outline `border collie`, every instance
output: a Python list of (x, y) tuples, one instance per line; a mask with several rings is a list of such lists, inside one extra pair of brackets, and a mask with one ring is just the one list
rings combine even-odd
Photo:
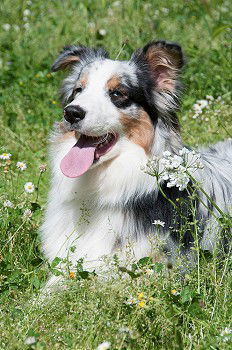
[[(129, 61), (110, 60), (105, 50), (72, 45), (64, 48), (52, 67), (53, 72), (69, 68), (71, 72), (63, 82), (61, 90), (61, 99), (64, 110), (63, 122), (57, 123), (51, 138), (50, 154), (52, 171), (52, 181), (45, 218), (42, 228), (42, 245), (46, 256), (50, 262), (56, 257), (66, 258), (74, 264), (83, 257), (85, 269), (100, 271), (105, 256), (117, 255), (127, 265), (128, 248), (136, 260), (146, 256), (152, 257), (154, 261), (165, 260), (174, 265), (180, 256), (185, 259), (187, 265), (194, 265), (196, 258), (196, 252), (194, 243), (197, 239), (200, 249), (214, 251), (218, 241), (220, 211), (229, 213), (232, 203), (232, 140), (227, 140), (200, 151), (203, 168), (195, 171), (194, 176), (201, 186), (205, 194), (200, 193), (195, 201), (197, 232), (186, 224), (193, 214), (188, 205), (188, 190), (168, 185), (164, 178), (159, 184), (154, 177), (140, 169), (154, 157), (162, 157), (164, 152), (176, 156), (183, 147), (177, 115), (181, 86), (179, 79), (184, 60), (181, 48), (178, 44), (162, 41), (149, 42), (143, 49), (136, 50)], [(223, 246), (228, 245), (228, 236), (224, 235), (219, 239)], [(171, 202), (175, 202), (180, 211), (175, 210)], [(154, 221), (162, 222), (162, 226), (153, 225)]]

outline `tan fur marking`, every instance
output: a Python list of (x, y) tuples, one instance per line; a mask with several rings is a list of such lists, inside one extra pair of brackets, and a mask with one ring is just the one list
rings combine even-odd
[(121, 82), (119, 77), (116, 75), (114, 76), (108, 80), (106, 85), (108, 90), (113, 90), (117, 88), (120, 84), (120, 82)]
[(124, 128), (127, 138), (136, 144), (137, 144), (143, 148), (147, 154), (151, 151), (151, 147), (153, 142), (154, 134), (154, 128), (150, 119), (147, 113), (143, 110), (140, 113), (139, 117), (136, 119), (131, 117), (124, 114), (121, 114), (120, 120)]
[(80, 81), (80, 85), (81, 83), (82, 87), (86, 87), (86, 86), (88, 82), (88, 74), (86, 73), (84, 73), (81, 78)]
[(56, 139), (57, 142), (59, 143), (65, 141), (65, 140), (74, 136), (78, 139), (79, 135), (77, 132), (73, 131), (67, 131), (65, 127), (63, 122), (59, 122), (57, 126), (59, 130), (59, 134)]
[(59, 69), (64, 69), (68, 67), (69, 65), (80, 61), (80, 58), (77, 56), (70, 56), (72, 55), (68, 56), (61, 62)]
[(69, 131), (71, 132), (67, 132), (61, 135), (60, 134), (57, 140), (59, 143), (65, 141), (67, 139), (75, 136), (75, 132), (73, 131)]

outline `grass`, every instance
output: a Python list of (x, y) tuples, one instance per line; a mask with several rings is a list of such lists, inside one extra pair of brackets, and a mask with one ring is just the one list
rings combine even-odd
[[(0, 60), (1, 75), (0, 102), (0, 153), (11, 152), (12, 162), (1, 161), (0, 174), (0, 239), (1, 243), (0, 258), (0, 349), (94, 349), (104, 341), (110, 342), (113, 349), (231, 349), (231, 336), (222, 335), (226, 327), (231, 328), (231, 279), (229, 257), (223, 261), (202, 255), (200, 272), (194, 270), (182, 279), (176, 271), (163, 269), (161, 264), (150, 266), (149, 260), (141, 262), (143, 274), (137, 278), (123, 278), (126, 273), (118, 272), (119, 276), (108, 283), (99, 280), (97, 276), (86, 276), (80, 273), (73, 278), (67, 278), (68, 289), (44, 303), (40, 301), (32, 302), (45, 281), (49, 267), (41, 253), (38, 229), (41, 223), (49, 184), (49, 170), (42, 174), (38, 166), (47, 162), (47, 140), (49, 131), (54, 121), (60, 119), (62, 114), (57, 95), (58, 87), (63, 74), (50, 74), (50, 68), (60, 49), (66, 44), (77, 43), (94, 46), (105, 46), (113, 59), (120, 53), (120, 59), (128, 59), (135, 48), (141, 47), (151, 40), (162, 38), (179, 42), (182, 46), (188, 59), (183, 76), (185, 91), (180, 117), (184, 142), (192, 146), (207, 144), (232, 136), (232, 129), (230, 109), (231, 55), (230, 2), (217, 0), (187, 1), (175, 0), (151, 1), (131, 0), (114, 2), (102, 0), (28, 1), (1, 0)], [(193, 104), (199, 99), (205, 99), (206, 95), (215, 97), (209, 109), (203, 111), (201, 118), (193, 118)], [(31, 195), (25, 192), (23, 186), (30, 180), (38, 188)], [(16, 161), (26, 161), (27, 168), (24, 172), (16, 169)], [(139, 298), (139, 304), (127, 304), (130, 297)], [(7, 208), (3, 204), (8, 199), (14, 204), (14, 208)], [(32, 217), (28, 218), (24, 215), (25, 208), (33, 211)], [(24, 342), (31, 335), (35, 343), (29, 346)], [(155, 270), (149, 277), (146, 271), (151, 267)], [(31, 10), (28, 15), (23, 14), (26, 9)]]

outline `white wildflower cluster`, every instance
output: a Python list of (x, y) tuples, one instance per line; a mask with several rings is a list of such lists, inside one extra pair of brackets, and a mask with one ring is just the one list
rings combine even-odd
[(226, 342), (230, 341), (231, 339), (232, 341), (232, 329), (231, 329), (227, 327), (221, 332), (220, 336), (221, 336), (223, 341)]
[[(219, 106), (217, 105), (219, 104), (223, 105), (224, 103), (221, 96), (219, 96), (215, 99), (213, 96), (209, 95), (207, 95), (205, 99), (199, 100), (197, 100), (195, 104), (193, 106), (193, 114), (192, 118), (194, 119), (198, 119), (207, 121), (209, 120), (208, 115), (209, 117), (209, 111), (212, 115), (215, 106)], [(220, 108), (219, 110), (215, 110), (216, 113), (220, 113)], [(208, 109), (211, 108), (210, 110)], [(213, 111), (212, 110), (213, 107)]]
[(20, 29), (21, 28), (17, 25), (16, 24), (12, 25), (8, 23), (6, 23), (2, 25), (2, 29), (5, 31), (10, 31), (12, 29), (16, 31), (17, 33)]
[[(23, 18), (24, 24), (23, 26), (25, 30), (28, 30), (30, 27), (29, 21), (28, 17), (31, 15), (31, 11), (27, 8), (23, 11)], [(29, 6), (33, 3), (31, 1), (27, 1), (27, 5)]]
[[(151, 175), (155, 175), (159, 181), (167, 181), (167, 187), (178, 187), (180, 191), (184, 190), (187, 186), (190, 180), (189, 174), (193, 172), (197, 169), (204, 168), (200, 160), (200, 155), (195, 152), (188, 149), (184, 147), (184, 148), (179, 151), (179, 155), (172, 155), (170, 151), (165, 151), (162, 158), (155, 157), (147, 163), (147, 168), (145, 171)], [(163, 223), (157, 220), (153, 224), (163, 226)]]
[(198, 100), (196, 102), (193, 106), (194, 114), (192, 118), (194, 119), (199, 118), (201, 114), (202, 114), (204, 110), (209, 108), (209, 104), (214, 100), (213, 96), (206, 96), (206, 99)]
[(24, 219), (28, 220), (29, 219), (32, 217), (32, 211), (29, 209), (25, 209), (24, 213), (23, 214)]
[(9, 200), (5, 200), (7, 201), (4, 201), (3, 206), (7, 208), (14, 208), (14, 204)]

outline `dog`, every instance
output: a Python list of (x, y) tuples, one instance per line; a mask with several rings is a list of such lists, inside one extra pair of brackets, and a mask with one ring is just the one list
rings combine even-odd
[[(222, 212), (229, 214), (232, 203), (232, 140), (225, 141), (200, 151), (203, 168), (196, 169), (194, 176), (201, 185), (204, 193), (199, 193), (199, 198), (195, 200), (196, 218), (198, 225), (197, 233), (193, 233), (192, 227), (183, 226), (184, 218), (190, 220), (192, 214), (187, 204), (189, 196), (188, 191), (174, 186), (168, 187), (164, 179), (159, 185), (155, 178), (140, 169), (154, 157), (162, 157), (165, 151), (172, 155), (178, 155), (183, 146), (180, 134), (180, 127), (176, 113), (179, 107), (179, 98), (182, 92), (180, 77), (185, 60), (181, 47), (175, 43), (164, 41), (154, 41), (147, 44), (144, 48), (136, 50), (129, 61), (110, 60), (106, 51), (101, 48), (90, 48), (72, 45), (64, 48), (52, 67), (52, 71), (70, 69), (68, 77), (64, 79), (60, 94), (62, 104), (64, 108), (63, 122), (57, 123), (51, 136), (50, 151), (52, 178), (45, 218), (41, 231), (42, 248), (48, 261), (52, 262), (55, 257), (67, 258), (74, 266), (78, 260), (83, 259), (85, 269), (99, 272), (104, 264), (103, 257), (117, 255), (122, 263), (127, 264), (128, 248), (132, 254), (134, 260), (149, 256), (155, 261), (164, 261), (170, 264), (175, 264), (180, 256), (188, 266), (196, 264), (196, 256), (195, 243), (197, 239), (200, 248), (213, 252), (220, 241), (221, 246), (226, 247), (229, 239), (228, 232), (218, 239), (218, 233), (222, 231), (218, 222)], [(181, 210), (181, 214), (173, 208), (172, 202)], [(163, 224), (158, 227), (152, 223), (157, 220)]]

